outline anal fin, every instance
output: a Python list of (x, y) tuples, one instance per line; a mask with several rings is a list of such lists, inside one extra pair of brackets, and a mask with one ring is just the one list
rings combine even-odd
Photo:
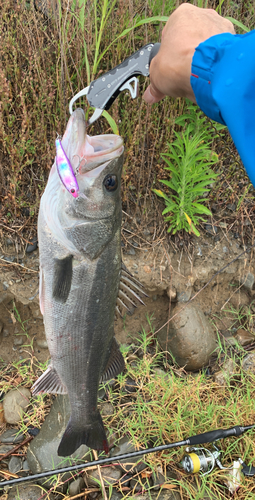
[(60, 379), (55, 369), (50, 365), (47, 369), (38, 379), (33, 385), (31, 390), (33, 395), (37, 395), (43, 393), (48, 393), (67, 394), (67, 390)]
[(104, 382), (111, 379), (115, 377), (123, 371), (125, 367), (125, 362), (123, 357), (120, 351), (119, 346), (115, 338), (113, 338), (113, 339), (110, 356), (106, 366), (103, 374), (100, 380), (100, 382)]
[(73, 274), (72, 267), (73, 255), (69, 255), (63, 259), (54, 259), (54, 267), (53, 290), (53, 298), (58, 301), (64, 303), (67, 301), (71, 287), (72, 277), (72, 272)]

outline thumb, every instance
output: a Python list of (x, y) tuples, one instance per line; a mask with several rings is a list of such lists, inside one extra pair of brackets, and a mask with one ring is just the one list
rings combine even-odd
[(143, 99), (149, 104), (153, 104), (158, 102), (166, 96), (163, 94), (151, 84), (150, 84), (148, 88), (146, 90), (143, 95)]

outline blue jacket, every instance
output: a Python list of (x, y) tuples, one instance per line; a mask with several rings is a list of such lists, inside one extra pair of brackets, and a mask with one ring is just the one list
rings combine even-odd
[(213, 36), (198, 46), (193, 57), (192, 66), (191, 83), (198, 105), (207, 116), (214, 120), (227, 126), (242, 160), (251, 181), (255, 187), (255, 30), (243, 35), (234, 35), (227, 33)]

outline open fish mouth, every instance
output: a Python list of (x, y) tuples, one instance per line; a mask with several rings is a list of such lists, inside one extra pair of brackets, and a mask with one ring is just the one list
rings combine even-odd
[(112, 134), (107, 134), (96, 136), (89, 136), (86, 131), (86, 126), (85, 113), (81, 108), (77, 108), (70, 117), (67, 127), (62, 139), (62, 144), (71, 164), (73, 169), (76, 174), (82, 174), (90, 170), (92, 170), (97, 166), (120, 156), (124, 150), (122, 137)]

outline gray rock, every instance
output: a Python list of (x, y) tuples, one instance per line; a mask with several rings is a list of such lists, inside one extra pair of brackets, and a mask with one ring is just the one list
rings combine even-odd
[[(101, 468), (101, 473), (105, 486), (107, 486), (115, 484), (120, 478), (122, 474), (122, 472), (117, 468), (113, 466), (111, 466), (107, 467)], [(88, 482), (89, 486), (97, 486), (99, 485), (101, 480), (97, 469), (88, 472)]]
[(155, 473), (155, 471), (152, 475), (153, 490), (157, 491), (161, 488), (162, 484), (163, 484), (168, 480), (159, 472)]
[(18, 423), (20, 421), (25, 409), (29, 404), (29, 401), (31, 396), (30, 392), (27, 388), (23, 387), (19, 387), (18, 389), (12, 390), (5, 395), (3, 402), (4, 416), (7, 423), (14, 424)]
[[(137, 473), (141, 471), (148, 466), (142, 462), (146, 457), (143, 454), (141, 457), (137, 457), (126, 459), (121, 460), (117, 461), (121, 464), (121, 469), (127, 472), (132, 471)], [(111, 452), (111, 457), (116, 456), (137, 451), (135, 447), (132, 442), (130, 442), (127, 436), (125, 436), (119, 440), (118, 444)]]
[(136, 253), (134, 249), (134, 248), (131, 247), (126, 253), (129, 255), (136, 255)]
[(109, 416), (114, 414), (114, 408), (112, 404), (107, 402), (103, 404), (101, 408), (101, 415), (104, 416)]
[(219, 385), (223, 386), (227, 385), (228, 382), (230, 378), (236, 371), (236, 363), (230, 358), (222, 364), (222, 369), (213, 374), (213, 380)]
[(19, 431), (16, 429), (9, 429), (4, 432), (4, 433), (0, 435), (0, 442), (5, 443), (12, 443), (17, 444), (21, 442), (25, 439), (24, 434)]
[(41, 339), (36, 338), (36, 341), (37, 347), (44, 349), (47, 349), (48, 347), (47, 341), (46, 338), (39, 338)]
[(130, 482), (130, 488), (131, 488), (133, 493), (135, 493), (149, 489), (151, 486), (151, 482), (149, 478), (147, 477), (135, 477), (137, 478), (133, 478)]
[(74, 481), (70, 483), (68, 492), (70, 496), (74, 496), (80, 493), (85, 484), (83, 479), (81, 476)]
[[(123, 495), (115, 490), (114, 488), (110, 497), (110, 500), (119, 500), (123, 499)], [(97, 496), (97, 500), (104, 500), (104, 498), (100, 493), (100, 496)], [(131, 500), (134, 500), (130, 498), (132, 497), (130, 497), (128, 498)]]
[(18, 457), (14, 456), (12, 456), (9, 462), (8, 468), (10, 472), (14, 474), (21, 470), (22, 468), (22, 459)]
[[(33, 473), (33, 474), (58, 468), (63, 466), (64, 461), (63, 457), (58, 457), (57, 450), (70, 417), (71, 411), (68, 395), (58, 395), (53, 404), (49, 414), (45, 420), (38, 435), (35, 437), (29, 445), (27, 453), (27, 459), (29, 468)], [(74, 459), (81, 459), (88, 451), (88, 446), (83, 445), (70, 457)]]
[(23, 343), (23, 339), (22, 335), (20, 336), (15, 337), (13, 342), (14, 346), (21, 346)]
[(158, 332), (158, 339), (162, 349), (170, 352), (179, 366), (184, 367), (188, 370), (194, 371), (199, 369), (206, 365), (211, 355), (217, 346), (216, 335), (211, 325), (198, 305), (189, 304), (184, 307), (183, 304), (178, 304), (174, 309), (172, 315), (176, 315), (170, 323), (169, 332), (167, 332), (167, 326)]
[[(11, 488), (11, 489), (8, 493), (7, 500), (38, 500), (44, 498), (45, 493), (45, 489), (43, 489), (39, 486), (38, 485), (28, 484), (30, 485), (19, 486)], [(54, 500), (55, 496), (53, 494), (49, 493), (47, 495), (47, 500)]]
[[(151, 490), (148, 492), (145, 491), (142, 495), (137, 495), (135, 496), (135, 500), (181, 500), (181, 497), (178, 491), (171, 490), (161, 491), (160, 494), (157, 492), (152, 492)], [(176, 489), (178, 488), (176, 485)]]
[(13, 449), (13, 445), (11, 444), (4, 444), (0, 445), (0, 455), (6, 454), (8, 452)]
[(254, 283), (255, 279), (253, 274), (249, 272), (241, 278), (241, 282), (246, 289), (250, 291), (252, 290)]
[(189, 301), (191, 297), (192, 293), (192, 287), (190, 287), (185, 290), (186, 291), (178, 292), (177, 293), (177, 300), (178, 302), (182, 302), (184, 303)]
[(25, 471), (29, 471), (28, 461), (26, 460), (25, 459), (22, 465), (22, 469)]
[(249, 371), (253, 373), (255, 373), (255, 351), (251, 352), (246, 356), (245, 357), (242, 362), (242, 367), (244, 371)]

